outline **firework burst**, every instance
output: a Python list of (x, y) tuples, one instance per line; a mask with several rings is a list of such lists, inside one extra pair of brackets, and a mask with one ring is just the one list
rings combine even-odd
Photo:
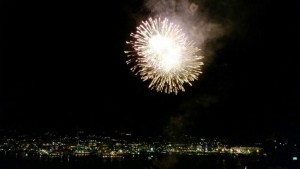
[(146, 21), (143, 21), (141, 25), (138, 26), (136, 32), (129, 35), (134, 39), (127, 42), (133, 49), (129, 51), (125, 51), (128, 57), (127, 64), (131, 65), (131, 71), (140, 76), (143, 81), (150, 81), (149, 88), (154, 89), (159, 92), (172, 93), (176, 94), (180, 91), (185, 91), (184, 86), (185, 82), (191, 86), (193, 81), (196, 80), (201, 72), (201, 66), (204, 64), (201, 62), (202, 56), (196, 54), (201, 50), (196, 47), (194, 42), (188, 40), (188, 39), (179, 26), (168, 21), (168, 19), (162, 19), (158, 18), (154, 19), (150, 18)]

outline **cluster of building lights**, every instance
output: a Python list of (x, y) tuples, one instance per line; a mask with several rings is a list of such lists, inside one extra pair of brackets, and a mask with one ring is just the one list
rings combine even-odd
[(235, 146), (226, 144), (226, 142), (220, 139), (206, 140), (208, 139), (200, 139), (196, 140), (188, 139), (184, 142), (179, 142), (162, 140), (158, 141), (139, 141), (138, 139), (130, 140), (99, 136), (90, 135), (84, 138), (65, 136), (57, 136), (46, 139), (42, 137), (32, 138), (21, 137), (12, 139), (12, 138), (3, 137), (0, 141), (0, 152), (7, 154), (12, 152), (17, 153), (24, 154), (27, 156), (32, 154), (42, 156), (85, 156), (94, 155), (104, 157), (118, 157), (148, 155), (152, 156), (158, 154), (197, 155), (221, 154), (230, 155), (236, 155), (240, 154), (247, 155), (258, 155), (262, 153), (262, 146)]

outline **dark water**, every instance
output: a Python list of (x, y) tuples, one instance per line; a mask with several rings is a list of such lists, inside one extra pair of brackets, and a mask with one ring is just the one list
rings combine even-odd
[(238, 156), (170, 156), (158, 157), (150, 159), (146, 157), (135, 157), (113, 158), (87, 157), (78, 157), (62, 158), (58, 157), (54, 158), (44, 157), (30, 157), (8, 156), (0, 156), (0, 169), (299, 169), (299, 165), (295, 163), (275, 164), (270, 164), (267, 159), (260, 157)]

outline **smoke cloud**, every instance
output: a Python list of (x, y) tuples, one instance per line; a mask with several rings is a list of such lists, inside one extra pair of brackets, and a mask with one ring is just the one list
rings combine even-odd
[(205, 57), (205, 61), (214, 54), (213, 53), (212, 49), (218, 48), (222, 45), (218, 44), (214, 44), (211, 46), (210, 42), (214, 41), (229, 32), (231, 25), (226, 19), (226, 23), (220, 21), (209, 16), (208, 12), (202, 4), (201, 0), (196, 1), (182, 0), (147, 0), (145, 4), (146, 8), (150, 11), (150, 14), (154, 17), (160, 17), (162, 18), (167, 17), (173, 22), (180, 25), (184, 30), (184, 31), (190, 39), (194, 41), (199, 48), (202, 49), (203, 54)]

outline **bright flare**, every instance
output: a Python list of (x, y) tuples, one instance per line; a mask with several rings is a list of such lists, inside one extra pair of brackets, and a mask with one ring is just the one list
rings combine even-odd
[(169, 71), (173, 68), (174, 68), (180, 64), (180, 59), (181, 51), (180, 47), (176, 44), (168, 37), (163, 36), (159, 35), (155, 35), (149, 39), (149, 52), (148, 54), (155, 56), (150, 58), (154, 59), (153, 64), (158, 64), (156, 65), (152, 65), (155, 66), (163, 71)]
[(156, 19), (150, 18), (148, 21), (143, 21), (141, 25), (137, 27), (137, 31), (131, 34), (134, 40), (126, 42), (131, 45), (133, 49), (132, 51), (125, 51), (128, 55), (127, 64), (132, 64), (131, 70), (141, 77), (143, 81), (150, 80), (149, 88), (154, 89), (159, 92), (172, 93), (177, 94), (180, 90), (185, 92), (183, 85), (187, 82), (190, 86), (192, 81), (196, 80), (201, 72), (201, 66), (204, 64), (201, 62), (202, 56), (197, 55), (200, 49), (194, 46), (194, 43), (188, 40), (180, 27), (168, 21), (168, 19), (161, 20), (160, 18)]

